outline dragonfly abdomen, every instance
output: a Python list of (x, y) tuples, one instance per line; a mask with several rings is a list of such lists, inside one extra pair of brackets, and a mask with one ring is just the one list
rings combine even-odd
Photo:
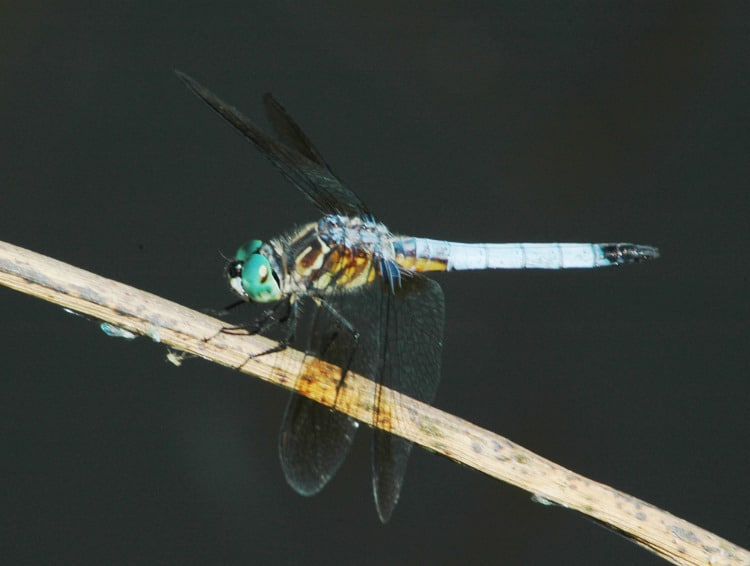
[(652, 247), (626, 243), (533, 243), (477, 244), (452, 242), (413, 237), (394, 239), (395, 260), (401, 267), (410, 271), (437, 271), (503, 269), (549, 269), (592, 268), (640, 262), (658, 257), (658, 250)]

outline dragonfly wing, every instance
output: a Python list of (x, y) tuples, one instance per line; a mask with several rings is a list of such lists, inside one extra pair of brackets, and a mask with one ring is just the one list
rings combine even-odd
[[(361, 291), (328, 296), (326, 300), (331, 309), (313, 308), (310, 301), (300, 309), (304, 313), (314, 312), (314, 317), (297, 330), (311, 337), (306, 348), (311, 354), (344, 368), (351, 361), (349, 369), (414, 398), (429, 403), (434, 398), (440, 378), (440, 361), (444, 320), (444, 301), (441, 288), (433, 281), (418, 275), (401, 277), (401, 285), (393, 289), (381, 278)], [(289, 482), (298, 492), (309, 495), (318, 492), (335, 473), (349, 452), (358, 423), (346, 415), (331, 410), (308, 399), (293, 395), (283, 421), (280, 442), (280, 454), (284, 471)], [(398, 501), (413, 443), (376, 428), (374, 432), (372, 456), (374, 498), (380, 519), (384, 522), (388, 521)], [(380, 398), (373, 399), (374, 419), (379, 418)], [(359, 340), (356, 344), (347, 323), (359, 332)], [(407, 418), (393, 412), (392, 419)]]
[[(348, 454), (360, 423), (347, 415), (336, 411), (307, 398), (292, 392), (282, 423), (279, 440), (279, 452), (282, 468), (289, 484), (302, 495), (313, 495), (319, 492), (336, 473)], [(298, 323), (297, 334), (303, 337), (296, 345), (316, 357), (340, 366), (346, 366), (354, 347), (354, 337), (342, 327), (341, 320), (331, 312), (314, 304), (312, 300), (303, 297), (304, 304), (300, 308), (302, 318)], [(362, 369), (359, 359), (355, 358), (352, 368)]]
[[(441, 288), (435, 281), (419, 276), (401, 278), (401, 286), (390, 293), (383, 293), (380, 316), (381, 324), (382, 371), (380, 383), (425, 403), (431, 403), (434, 399), (439, 382), (444, 322), (444, 300)], [(388, 521), (398, 501), (410, 453), (413, 446), (412, 442), (375, 428), (372, 449), (373, 489), (377, 510), (382, 523)], [(380, 404), (376, 398), (376, 412)], [(394, 413), (393, 418), (398, 419), (399, 415)]]
[(335, 474), (347, 456), (358, 427), (358, 422), (346, 415), (332, 410), (308, 398), (292, 392), (286, 409), (279, 438), (279, 451), (282, 468), (287, 481), (293, 489), (302, 495), (309, 496), (317, 494)]
[(279, 139), (283, 143), (299, 152), (310, 160), (323, 166), (327, 169), (332, 172), (330, 167), (317, 149), (279, 101), (275, 99), (271, 93), (266, 93), (263, 97), (264, 105), (269, 122)]
[[(444, 321), (444, 300), (441, 288), (435, 281), (416, 274), (401, 276), (399, 285), (392, 287), (386, 280), (379, 278), (372, 284), (357, 292), (330, 296), (326, 301), (359, 332), (360, 336), (351, 369), (383, 385), (426, 403), (433, 401), (439, 383)], [(377, 511), (382, 523), (388, 521), (398, 501), (412, 445), (409, 441), (376, 428), (374, 432), (372, 451), (373, 489)], [(380, 417), (380, 398), (373, 399), (375, 421)], [(395, 420), (408, 418), (395, 412), (389, 416)], [(350, 336), (345, 332), (340, 336)]]
[(269, 113), (272, 117), (271, 121), (291, 148), (269, 136), (236, 109), (221, 100), (212, 92), (190, 77), (179, 71), (175, 71), (179, 78), (187, 85), (189, 89), (232, 125), (261, 151), (281, 173), (301, 191), (325, 214), (339, 214), (353, 216), (369, 216), (369, 211), (362, 201), (333, 174), (301, 130), (275, 100), (269, 105), (273, 108)]

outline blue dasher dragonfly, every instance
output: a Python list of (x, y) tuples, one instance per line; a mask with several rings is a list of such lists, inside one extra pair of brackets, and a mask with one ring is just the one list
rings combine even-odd
[[(441, 287), (422, 272), (485, 269), (540, 269), (591, 268), (640, 262), (658, 257), (656, 247), (623, 243), (535, 243), (469, 244), (395, 235), (374, 217), (365, 203), (339, 180), (310, 140), (277, 100), (267, 93), (263, 99), (267, 117), (278, 139), (269, 136), (239, 112), (189, 76), (176, 71), (187, 87), (233, 126), (324, 214), (321, 219), (266, 242), (254, 239), (241, 246), (225, 270), (232, 290), (245, 302), (276, 304), (252, 324), (244, 326), (248, 333), (262, 332), (285, 323), (287, 336), (273, 352), (292, 344), (315, 356), (342, 368), (342, 381), (350, 370), (426, 403), (433, 402), (439, 381), (444, 319), (444, 299)], [(317, 494), (339, 469), (352, 444), (359, 422), (296, 393), (291, 394), (282, 423), (279, 442), (280, 461), (288, 483), (301, 495)], [(398, 501), (412, 442), (374, 427), (372, 462), (374, 500), (380, 520), (387, 523)], [(378, 422), (379, 399), (373, 399), (374, 422)], [(307, 318), (304, 332), (297, 332), (302, 318)], [(297, 341), (298, 333), (306, 335), (305, 341)]]

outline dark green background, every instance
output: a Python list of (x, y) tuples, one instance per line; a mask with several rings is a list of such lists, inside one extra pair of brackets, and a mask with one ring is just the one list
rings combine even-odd
[[(261, 94), (270, 89), (285, 103), (335, 169), (394, 231), (467, 241), (636, 241), (660, 246), (664, 257), (654, 264), (602, 271), (461, 273), (438, 277), (446, 294), (447, 318), (443, 378), (436, 405), (517, 442), (564, 466), (653, 503), (745, 546), (750, 545), (749, 494), (748, 221), (748, 17), (744, 9), (693, 2), (511, 4), (378, 3), (376, 7), (341, 2), (301, 8), (294, 2), (118, 4), (33, 2), (0, 8), (0, 238), (198, 308), (230, 303), (221, 257), (252, 236), (267, 237), (317, 217), (317, 211), (177, 80), (171, 69), (185, 70), (262, 124)], [(0, 375), (0, 552), (6, 558), (38, 562), (360, 563), (657, 564), (662, 562), (621, 538), (567, 511), (533, 504), (529, 494), (417, 449), (392, 523), (379, 525), (370, 494), (368, 430), (333, 483), (318, 498), (299, 498), (284, 482), (276, 456), (276, 436), (287, 393), (199, 360), (176, 368), (164, 362), (164, 348), (149, 341), (116, 341), (57, 307), (0, 289), (2, 364)]]

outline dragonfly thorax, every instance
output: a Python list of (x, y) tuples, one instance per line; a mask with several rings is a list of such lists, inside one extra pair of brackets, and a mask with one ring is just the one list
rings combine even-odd
[(284, 240), (284, 251), (280, 263), (287, 267), (288, 277), (282, 280), (282, 292), (290, 294), (305, 294), (321, 296), (353, 292), (374, 281), (384, 271), (383, 266), (393, 256), (393, 237), (384, 225), (368, 219), (338, 215), (327, 215), (317, 222), (304, 225)]

